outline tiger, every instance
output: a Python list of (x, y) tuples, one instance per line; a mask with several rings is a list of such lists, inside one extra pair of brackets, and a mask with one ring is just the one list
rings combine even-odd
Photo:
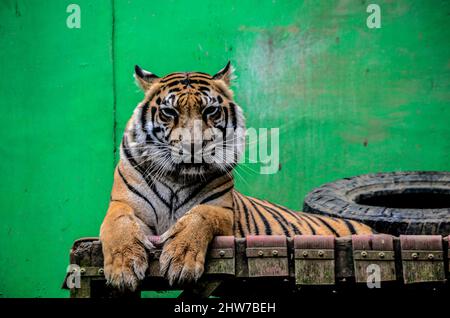
[[(159, 236), (162, 249), (159, 262), (161, 273), (171, 285), (195, 282), (203, 275), (207, 247), (215, 236), (282, 235), (289, 237), (296, 235), (322, 235), (345, 236), (353, 234), (370, 234), (374, 231), (368, 226), (353, 220), (340, 219), (294, 211), (283, 206), (242, 194), (235, 189), (233, 171), (244, 149), (244, 141), (242, 136), (235, 138), (226, 161), (216, 159), (199, 162), (178, 159), (174, 156), (190, 148), (191, 160), (196, 148), (201, 152), (218, 143), (219, 135), (227, 130), (245, 130), (245, 121), (242, 109), (234, 100), (232, 88), (233, 68), (229, 62), (213, 76), (202, 72), (176, 72), (160, 77), (136, 65), (134, 74), (135, 80), (144, 93), (144, 98), (137, 106), (126, 126), (120, 146), (120, 157), (114, 173), (114, 180), (108, 209), (100, 229), (100, 237), (104, 259), (104, 274), (108, 284), (115, 288), (134, 291), (144, 278), (148, 265), (148, 252), (156, 247), (150, 236)], [(176, 133), (177, 128), (200, 136), (182, 139), (184, 135)], [(219, 134), (206, 134), (213, 127)]]

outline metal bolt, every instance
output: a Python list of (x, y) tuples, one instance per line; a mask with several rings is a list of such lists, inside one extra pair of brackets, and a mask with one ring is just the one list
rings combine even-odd
[(361, 255), (363, 258), (367, 257), (367, 252), (366, 251), (362, 251), (361, 254)]
[(433, 258), (434, 260), (434, 254), (428, 254), (428, 259), (432, 260)]
[(277, 256), (278, 255), (278, 251), (277, 250), (273, 250), (272, 252), (273, 256)]
[(307, 251), (303, 251), (302, 255), (305, 257), (309, 256), (308, 255), (308, 252)]
[(384, 258), (385, 257), (385, 253), (383, 252), (381, 252), (378, 254), (380, 258)]
[(103, 268), (99, 268), (98, 273), (99, 275), (103, 275), (104, 273), (104, 269)]
[(86, 273), (86, 269), (85, 268), (81, 268), (80, 271), (81, 274), (85, 274)]
[(264, 254), (262, 250), (259, 250), (258, 253), (259, 256), (263, 256)]
[(417, 259), (418, 258), (418, 254), (416, 253), (412, 253), (411, 256), (413, 259)]
[(324, 251), (320, 250), (318, 252), (318, 256), (321, 257), (325, 256), (324, 255)]
[(225, 255), (225, 251), (224, 250), (220, 250), (219, 252), (219, 256), (222, 257), (226, 256)]

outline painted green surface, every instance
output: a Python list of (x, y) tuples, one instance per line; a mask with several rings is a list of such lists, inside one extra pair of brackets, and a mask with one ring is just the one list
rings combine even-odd
[(53, 1), (44, 6), (41, 1), (0, 1), (0, 63), (1, 67), (0, 90), (0, 135), (2, 139), (0, 146), (0, 203), (0, 295), (7, 297), (52, 297), (68, 295), (60, 289), (68, 263), (68, 254), (72, 241), (82, 236), (96, 236), (108, 202), (113, 168), (113, 106), (111, 52), (111, 18), (110, 1), (78, 1), (84, 7), (82, 28), (75, 30), (66, 28), (66, 1)]
[[(450, 31), (448, 19), (450, 1), (377, 1), (382, 11), (382, 29), (367, 29), (366, 22), (368, 1), (131, 1), (109, 0), (57, 1), (4, 1), (0, 3), (0, 134), (3, 141), (0, 145), (0, 205), (0, 296), (59, 297), (68, 295), (59, 289), (66, 268), (68, 251), (74, 239), (83, 236), (96, 236), (108, 202), (114, 163), (114, 149), (118, 146), (125, 123), (142, 95), (133, 83), (132, 70), (135, 63), (157, 74), (186, 70), (215, 72), (231, 59), (236, 69), (236, 100), (244, 108), (249, 127), (280, 128), (280, 171), (273, 175), (259, 175), (259, 165), (247, 165), (238, 170), (238, 188), (246, 193), (278, 202), (300, 210), (303, 196), (314, 187), (339, 178), (368, 172), (402, 170), (450, 170)], [(81, 29), (69, 29), (65, 26), (67, 5), (74, 2), (81, 6)]]

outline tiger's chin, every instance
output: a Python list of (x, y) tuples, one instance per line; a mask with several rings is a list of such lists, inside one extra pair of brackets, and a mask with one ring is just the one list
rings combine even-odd
[(169, 173), (169, 176), (178, 180), (183, 179), (189, 181), (198, 180), (196, 179), (202, 180), (209, 176), (214, 175), (219, 175), (229, 173), (233, 169), (228, 169), (221, 166), (217, 164), (201, 163), (182, 163), (180, 164), (176, 164), (173, 168)]
[(179, 174), (183, 176), (195, 176), (203, 174), (211, 170), (210, 166), (206, 164), (197, 164), (193, 163), (195, 164), (182, 164), (178, 165), (177, 169)]

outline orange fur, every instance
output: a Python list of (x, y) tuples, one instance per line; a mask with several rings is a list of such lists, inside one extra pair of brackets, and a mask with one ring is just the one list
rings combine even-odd
[[(197, 280), (202, 275), (207, 247), (215, 235), (233, 235), (240, 237), (252, 234), (281, 235), (293, 236), (299, 234), (333, 235), (340, 236), (372, 233), (371, 228), (357, 222), (295, 212), (272, 203), (246, 196), (236, 191), (230, 171), (211, 170), (205, 175), (183, 175), (184, 168), (178, 168), (161, 174), (161, 168), (151, 160), (157, 160), (164, 144), (161, 140), (161, 126), (166, 131), (179, 127), (191, 128), (193, 118), (202, 118), (207, 127), (222, 124), (226, 127), (245, 128), (241, 109), (233, 100), (233, 95), (229, 86), (232, 68), (228, 65), (213, 77), (203, 73), (174, 73), (162, 78), (136, 67), (136, 79), (145, 92), (145, 98), (137, 107), (127, 126), (121, 146), (120, 161), (115, 171), (110, 206), (101, 227), (100, 236), (103, 250), (105, 277), (111, 285), (123, 289), (136, 289), (147, 268), (147, 250), (154, 247), (146, 238), (150, 235), (160, 235), (164, 244), (160, 262), (162, 272), (171, 283)], [(203, 111), (210, 105), (205, 105), (205, 100), (219, 105), (221, 113), (216, 112), (214, 117), (205, 117)], [(165, 108), (171, 108), (177, 115), (169, 116), (163, 114), (159, 106), (165, 103)], [(178, 140), (165, 136), (167, 143), (176, 144)]]

